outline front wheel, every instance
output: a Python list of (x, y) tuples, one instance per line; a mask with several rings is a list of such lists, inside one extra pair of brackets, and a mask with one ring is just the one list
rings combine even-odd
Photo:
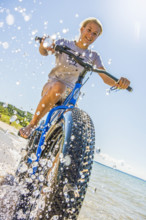
[[(72, 219), (76, 220), (84, 199), (91, 172), (93, 160), (95, 139), (94, 134), (94, 127), (92, 122), (90, 118), (86, 113), (76, 108), (72, 110), (65, 113), (63, 118), (50, 128), (46, 136), (44, 147), (38, 166), (37, 172), (34, 180), (34, 174), (33, 177), (33, 186), (29, 186), (31, 193), (29, 192), (27, 196), (27, 199), (23, 197), (26, 202), (24, 210), (26, 214), (26, 219), (55, 219), (53, 220)], [(18, 202), (17, 211), (22, 211), (22, 205), (21, 207)]]

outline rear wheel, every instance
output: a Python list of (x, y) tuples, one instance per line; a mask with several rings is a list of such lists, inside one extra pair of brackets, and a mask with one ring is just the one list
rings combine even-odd
[[(37, 173), (31, 176), (27, 175), (27, 179), (32, 179), (32, 183), (26, 185), (26, 189), (30, 191), (21, 197), (21, 201), (26, 201), (24, 206), (20, 205), (20, 200), (17, 206), (17, 214), (21, 211), (25, 214), (25, 218), (21, 219), (65, 219), (77, 219), (82, 203), (84, 199), (92, 167), (92, 163), (94, 152), (94, 126), (89, 116), (81, 110), (76, 108), (71, 111), (69, 111), (64, 114), (64, 118), (51, 127), (46, 136), (44, 147), (38, 166)], [(13, 219), (17, 219), (18, 215)]]

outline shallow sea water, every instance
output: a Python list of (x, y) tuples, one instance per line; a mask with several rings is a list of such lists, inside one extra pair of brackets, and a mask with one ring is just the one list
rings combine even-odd
[[(146, 181), (139, 179), (116, 170), (100, 164), (94, 161), (91, 177), (86, 195), (78, 220), (146, 220)], [(0, 187), (0, 220), (11, 220), (17, 199), (17, 195), (19, 190), (17, 187), (12, 186), (4, 186), (6, 185)]]
[(94, 161), (91, 177), (86, 195), (78, 220), (146, 220), (146, 181), (137, 178), (108, 167), (98, 163)]

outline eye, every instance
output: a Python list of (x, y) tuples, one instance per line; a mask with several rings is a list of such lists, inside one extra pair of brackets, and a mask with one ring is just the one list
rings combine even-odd
[(91, 32), (91, 29), (88, 29), (88, 32)]
[(97, 35), (96, 31), (94, 34), (93, 32), (94, 36), (98, 36)]

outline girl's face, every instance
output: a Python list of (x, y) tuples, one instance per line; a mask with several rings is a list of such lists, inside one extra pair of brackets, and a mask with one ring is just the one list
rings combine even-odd
[(81, 28), (80, 33), (80, 42), (86, 47), (87, 47), (91, 44), (96, 40), (100, 33), (100, 27), (94, 22), (89, 22), (86, 26)]

